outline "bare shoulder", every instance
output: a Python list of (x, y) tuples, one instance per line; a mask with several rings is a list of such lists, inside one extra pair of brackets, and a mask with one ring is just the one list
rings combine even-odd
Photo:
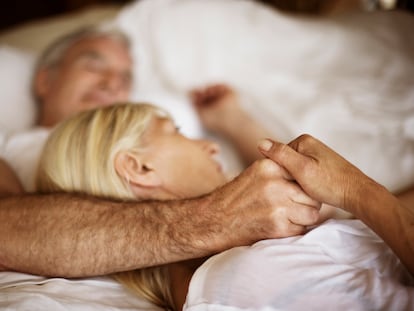
[[(0, 158), (0, 197), (3, 197), (9, 195), (16, 194), (20, 194), (24, 192), (24, 190), (17, 176), (10, 166), (7, 163), (7, 162)], [(0, 268), (1, 270), (1, 265)]]

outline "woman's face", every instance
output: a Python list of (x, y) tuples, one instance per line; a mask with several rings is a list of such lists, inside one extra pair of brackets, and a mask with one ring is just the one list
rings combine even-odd
[(154, 117), (150, 123), (143, 137), (144, 149), (144, 162), (148, 163), (149, 169), (156, 170), (162, 181), (162, 186), (165, 193), (172, 198), (182, 198), (198, 196), (209, 192), (226, 182), (226, 178), (219, 163), (216, 161), (215, 157), (219, 150), (217, 144), (206, 140), (196, 140), (190, 139), (180, 134), (174, 123), (169, 119), (166, 118)]

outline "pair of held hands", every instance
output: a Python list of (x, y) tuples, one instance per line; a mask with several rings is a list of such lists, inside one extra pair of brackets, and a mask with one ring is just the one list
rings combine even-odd
[(218, 190), (219, 199), (223, 201), (226, 208), (223, 214), (228, 215), (234, 220), (229, 231), (246, 230), (246, 235), (251, 237), (250, 243), (257, 239), (270, 238), (278, 238), (301, 234), (305, 232), (307, 228), (320, 222), (320, 202), (340, 208), (351, 213), (353, 204), (362, 195), (364, 183), (373, 182), (360, 171), (332, 150), (316, 139), (308, 135), (302, 135), (287, 145), (266, 139), (260, 142), (258, 148), (266, 158), (255, 162), (232, 181)]
[[(252, 219), (252, 230), (258, 230), (255, 221), (262, 223), (261, 230), (269, 237), (283, 237), (303, 233), (307, 226), (317, 223), (320, 219), (320, 212), (321, 202), (347, 210), (347, 200), (351, 194), (357, 193), (358, 185), (368, 179), (364, 174), (332, 150), (316, 139), (308, 135), (303, 135), (294, 140), (287, 145), (273, 141), (265, 140), (259, 143), (259, 149), (266, 158), (255, 162), (233, 181), (218, 190), (225, 194), (226, 206), (238, 206), (233, 213), (240, 213), (240, 205), (247, 208), (242, 212), (250, 215), (242, 219)], [(209, 130), (217, 134), (225, 134), (240, 125), (231, 123), (238, 114), (244, 113), (239, 105), (237, 95), (230, 87), (220, 84), (201, 89), (193, 90), (191, 94), (192, 101), (204, 126)], [(244, 223), (239, 223), (235, 220), (234, 227), (247, 225)], [(264, 221), (263, 217), (267, 219), (268, 226), (263, 226)], [(226, 213), (232, 213), (230, 208)]]

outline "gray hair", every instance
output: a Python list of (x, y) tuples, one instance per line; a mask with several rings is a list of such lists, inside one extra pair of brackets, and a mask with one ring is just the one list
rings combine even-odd
[(32, 78), (32, 83), (31, 90), (35, 101), (39, 104), (40, 102), (34, 86), (36, 76), (39, 70), (43, 68), (51, 68), (58, 65), (69, 48), (81, 40), (88, 39), (98, 38), (102, 37), (109, 38), (124, 45), (129, 50), (131, 46), (131, 43), (127, 35), (120, 30), (112, 27), (108, 27), (95, 25), (80, 28), (59, 38), (50, 44), (41, 54), (38, 58)]
[(111, 28), (102, 26), (98, 26), (93, 26), (85, 27), (76, 30), (59, 38), (50, 44), (43, 52), (38, 59), (35, 73), (41, 68), (45, 68), (52, 67), (59, 64), (65, 54), (70, 47), (81, 40), (85, 39), (89, 39), (101, 37), (105, 37), (113, 39), (115, 41), (119, 42), (129, 49), (131, 45), (128, 37), (121, 31), (115, 28)]

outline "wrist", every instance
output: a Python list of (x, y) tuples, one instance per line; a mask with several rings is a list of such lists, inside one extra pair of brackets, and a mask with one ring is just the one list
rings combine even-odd
[[(394, 198), (390, 192), (382, 185), (373, 180), (367, 176), (364, 177), (361, 182), (354, 184), (353, 190), (348, 191), (345, 195), (344, 204), (343, 209), (353, 214), (358, 218), (363, 219), (367, 217), (370, 218), (370, 214), (372, 214), (372, 212), (375, 217), (375, 211), (377, 206), (387, 206), (386, 201), (392, 201)], [(390, 202), (391, 206), (393, 204)]]
[(252, 119), (247, 115), (245, 111), (238, 109), (238, 110), (229, 115), (228, 118), (225, 118), (225, 121), (220, 123), (220, 133), (230, 140), (240, 137), (240, 133), (252, 128)]

